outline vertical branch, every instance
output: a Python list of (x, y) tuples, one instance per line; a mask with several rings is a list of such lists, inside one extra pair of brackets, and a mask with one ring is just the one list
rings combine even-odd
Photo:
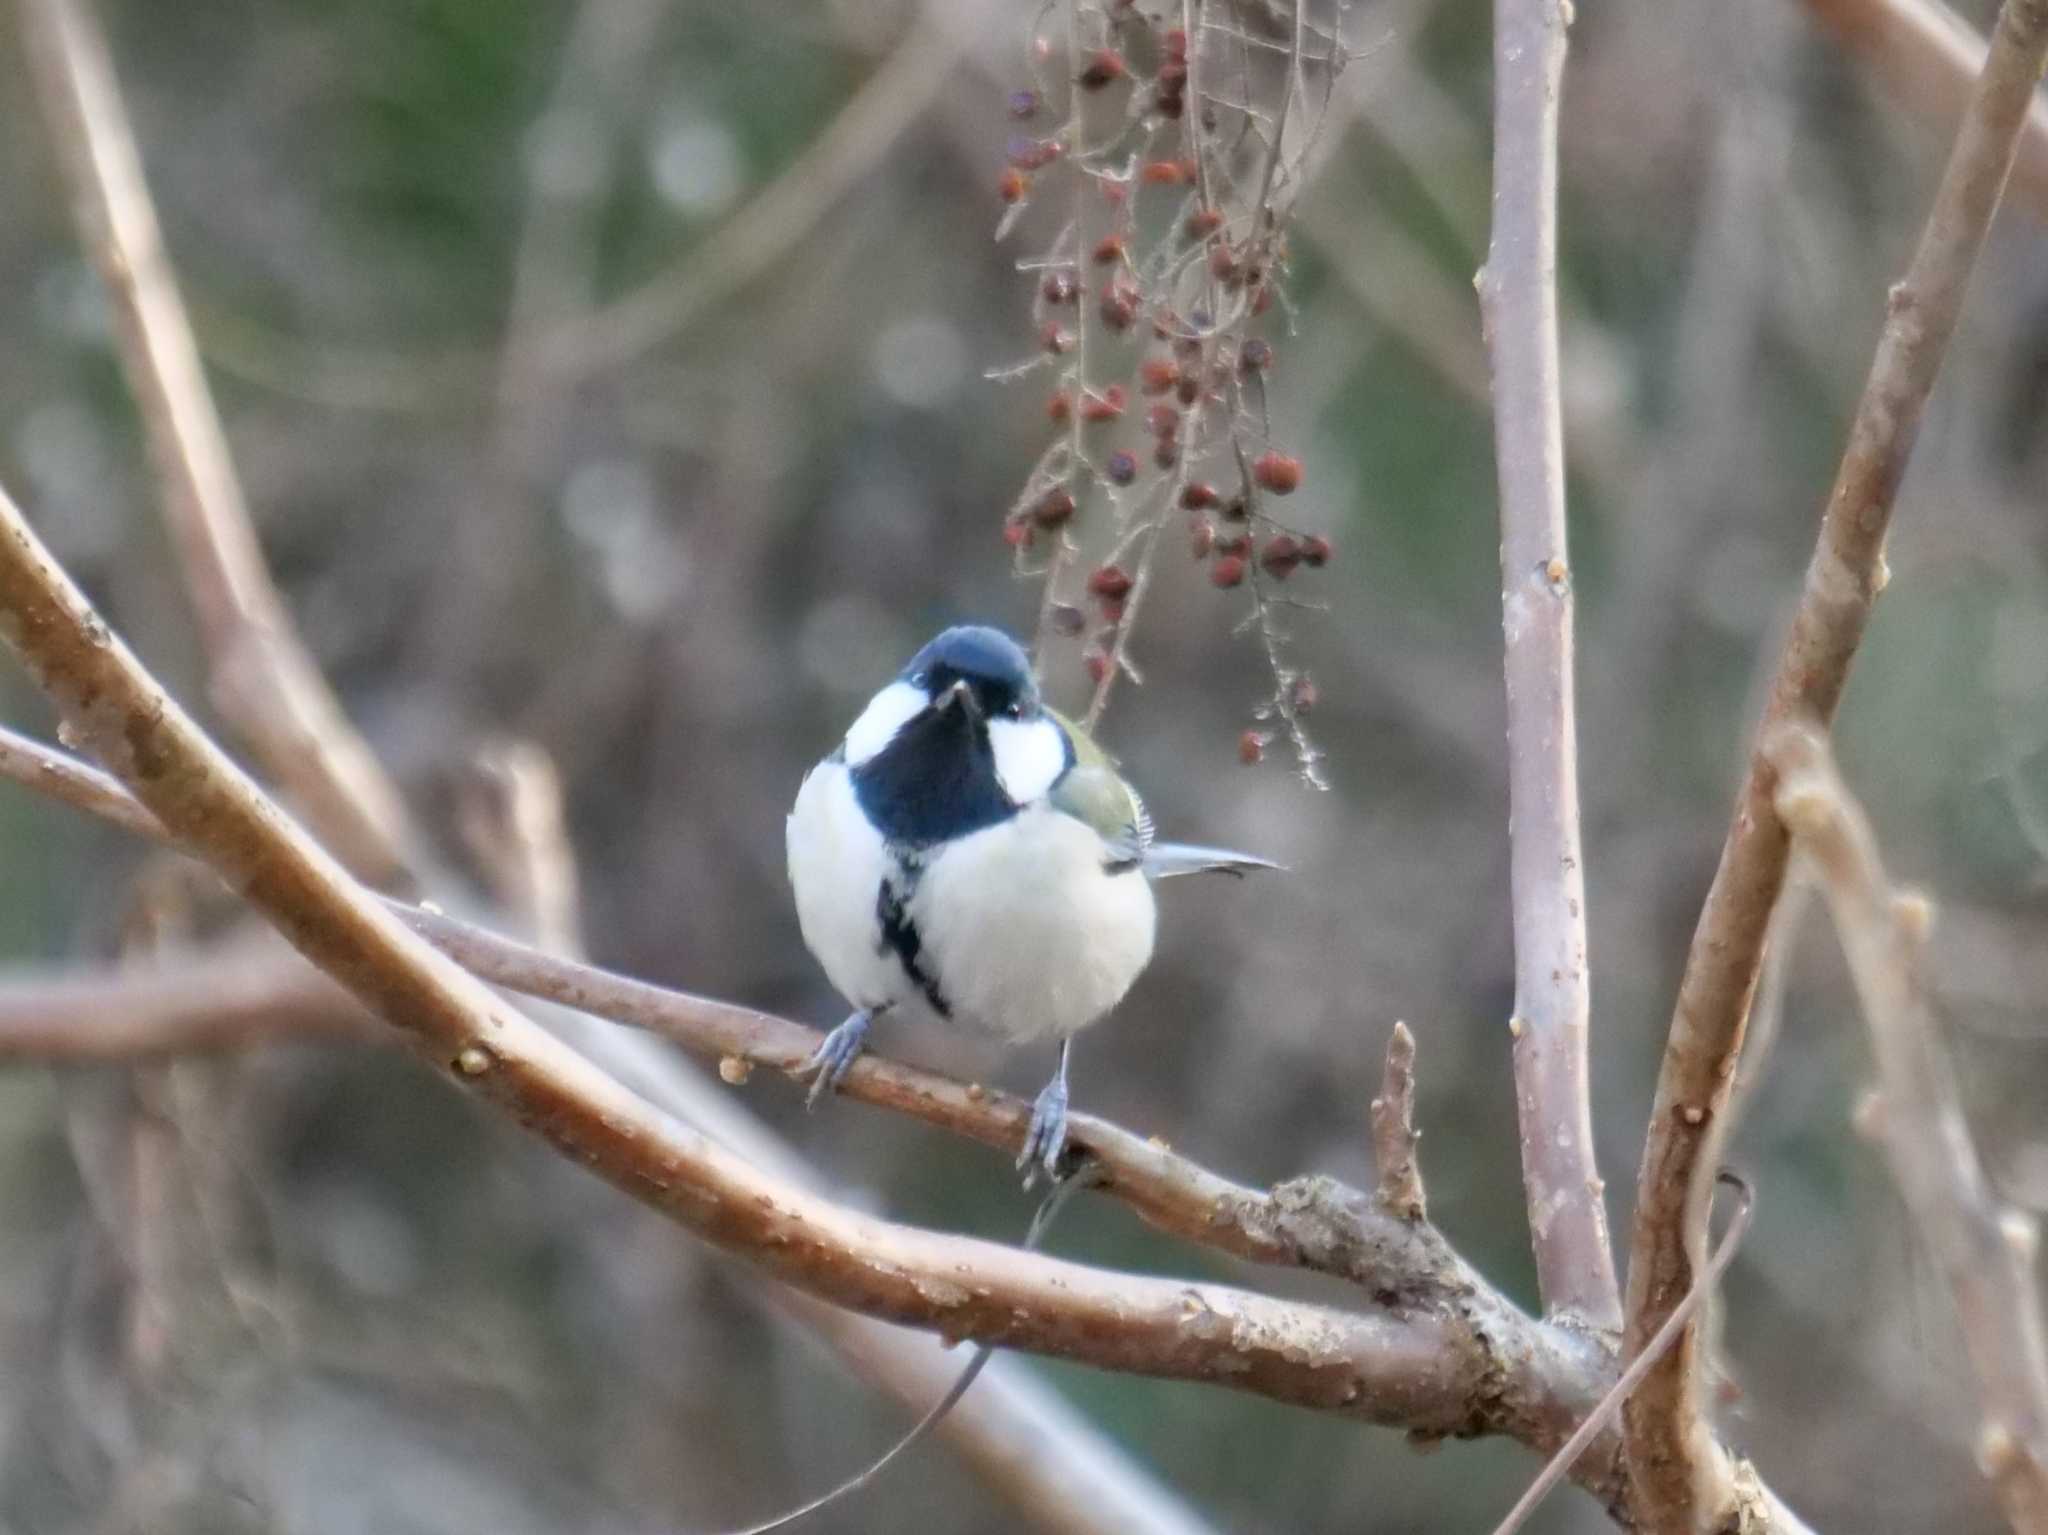
[[(1889, 295), (1885, 322), (1765, 709), (1760, 739), (1794, 720), (1830, 725), (1884, 575), (1883, 542), (1917, 429), (2048, 58), (2048, 0), (2007, 0), (1908, 273)], [(1688, 1291), (1702, 1258), (1704, 1205), (1712, 1186), (1720, 1131), (1762, 963), (1768, 921), (1784, 884), (1790, 842), (1774, 805), (1778, 774), (1760, 753), (1751, 758), (1717, 870), (1694, 935), (1668, 1036), (1641, 1166), (1629, 1278), (1627, 1348), (1639, 1351)], [(1647, 1378), (1624, 1413), (1631, 1469), (1648, 1525), (1685, 1529), (1724, 1516), (1741, 1497), (1731, 1468), (1701, 1419), (1698, 1401), (1698, 1332), (1695, 1324)]]
[(1967, 1354), (1977, 1377), (1985, 1415), (1977, 1440), (1979, 1461), (2019, 1535), (2048, 1533), (2048, 1359), (2034, 1269), (2039, 1230), (2031, 1217), (2001, 1204), (1981, 1167), (1925, 985), (1922, 959), (1930, 909), (1923, 900), (1890, 887), (1870, 823), (1836, 773), (1824, 735), (1796, 725), (1764, 743), (1780, 776), (1775, 808), (1819, 873), (1869, 1026), (1878, 1070), (1883, 1140), (1910, 1216), (1954, 1295)]
[(138, 403), (164, 493), (166, 518), (208, 657), (212, 699), (347, 865), (375, 883), (400, 878), (413, 840), (403, 803), (383, 770), (347, 720), (302, 644), (265, 567), (169, 261), (103, 36), (78, 0), (21, 0), (31, 69), (83, 242), (114, 302), (124, 371)]
[(1546, 1310), (1606, 1331), (1620, 1328), (1621, 1311), (1591, 1130), (1588, 1078), (1589, 986), (1577, 777), (1572, 596), (1567, 555), (1555, 276), (1558, 100), (1566, 43), (1566, 0), (1496, 0), (1493, 222), (1487, 263), (1477, 279), (1491, 364), (1502, 531), (1502, 589), (1510, 778), (1511, 884), (1516, 972), (1513, 1045), (1524, 1181), (1539, 1283)]

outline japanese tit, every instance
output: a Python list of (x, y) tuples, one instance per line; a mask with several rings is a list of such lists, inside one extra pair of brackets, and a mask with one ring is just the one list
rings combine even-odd
[(1023, 650), (996, 628), (964, 625), (939, 633), (867, 706), (836, 749), (805, 777), (787, 822), (788, 865), (803, 937), (834, 986), (856, 1009), (810, 1057), (811, 1102), (838, 1084), (862, 1050), (872, 1021), (885, 1016), (934, 1018), (1019, 1043), (1059, 1041), (1057, 1072), (1038, 1098), (1018, 1167), (1055, 1173), (1065, 1143), (1070, 1037), (1118, 1003), (1150, 959), (1155, 937), (1154, 879), (1211, 870), (1235, 874), (1278, 866), (1248, 854), (1156, 841), (1146, 808), (1109, 758), (1079, 727), (1045, 706)]

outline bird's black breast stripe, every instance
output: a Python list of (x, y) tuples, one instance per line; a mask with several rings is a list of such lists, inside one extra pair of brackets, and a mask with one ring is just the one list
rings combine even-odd
[(878, 889), (877, 910), (880, 932), (878, 952), (894, 953), (904, 970), (940, 1018), (950, 1018), (952, 1012), (935, 976), (923, 961), (921, 937), (907, 910), (922, 871), (921, 863), (912, 857), (899, 857), (896, 872), (885, 875)]

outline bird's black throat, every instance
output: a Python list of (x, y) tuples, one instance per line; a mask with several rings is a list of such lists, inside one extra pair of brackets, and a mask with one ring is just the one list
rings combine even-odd
[(999, 780), (987, 727), (962, 704), (925, 710), (903, 726), (885, 748), (850, 771), (861, 810), (889, 843), (910, 847), (928, 847), (1002, 822), (1018, 812)]

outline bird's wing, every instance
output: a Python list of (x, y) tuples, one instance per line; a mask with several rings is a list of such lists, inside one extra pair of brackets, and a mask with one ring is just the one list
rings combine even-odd
[(1051, 807), (1090, 826), (1108, 845), (1117, 859), (1135, 865), (1142, 862), (1153, 843), (1153, 823), (1141, 799), (1117, 770), (1115, 760), (1076, 723), (1050, 711), (1065, 731), (1073, 751), (1073, 764), (1055, 783), (1047, 796)]

